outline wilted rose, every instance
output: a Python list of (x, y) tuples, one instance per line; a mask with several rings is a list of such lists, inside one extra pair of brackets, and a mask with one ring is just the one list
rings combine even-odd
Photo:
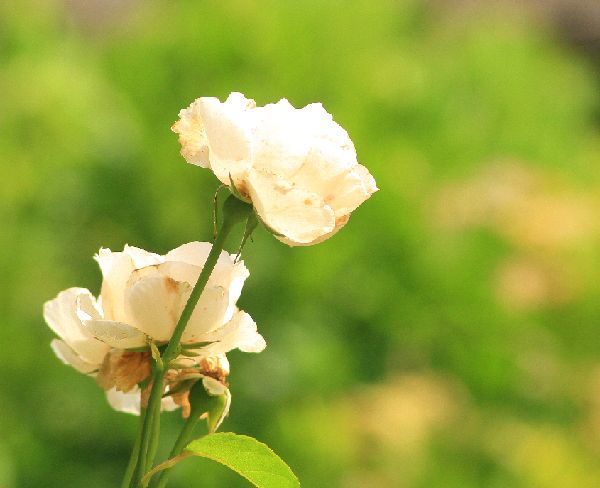
[(220, 181), (231, 187), (235, 193), (252, 203), (259, 217), (278, 239), (290, 245), (310, 245), (323, 241), (339, 230), (348, 220), (350, 213), (377, 190), (375, 181), (367, 169), (358, 163), (355, 148), (347, 133), (320, 104), (314, 103), (297, 110), (286, 100), (260, 107), (240, 93), (232, 93), (224, 103), (213, 97), (201, 97), (179, 113), (180, 118), (171, 129), (179, 135), (182, 155), (189, 163), (211, 169)]
[[(96, 376), (97, 382), (105, 389), (110, 403), (115, 409), (131, 412), (139, 412), (140, 396), (139, 384), (149, 377), (151, 369), (150, 340), (159, 346), (169, 340), (211, 249), (210, 243), (193, 242), (184, 245), (162, 256), (129, 246), (122, 252), (112, 252), (108, 249), (101, 249), (96, 258), (104, 275), (100, 299), (96, 299), (86, 288), (71, 288), (59, 293), (57, 297), (44, 305), (44, 318), (60, 339), (53, 340), (51, 346), (59, 358), (81, 372)], [(235, 262), (234, 257), (223, 250), (183, 334), (181, 345), (193, 354), (177, 359), (185, 364), (186, 371), (193, 371), (199, 380), (206, 376), (221, 379), (224, 384), (229, 370), (224, 353), (236, 348), (248, 352), (260, 352), (266, 345), (250, 316), (236, 307), (245, 279), (250, 275), (242, 262)], [(167, 388), (174, 388), (178, 381), (178, 372), (171, 372), (167, 377)], [(168, 395), (163, 401), (163, 408), (174, 408), (179, 404)]]

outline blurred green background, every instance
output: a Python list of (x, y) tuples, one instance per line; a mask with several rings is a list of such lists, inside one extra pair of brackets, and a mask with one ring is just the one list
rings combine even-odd
[[(512, 10), (501, 2), (389, 0), (224, 1), (110, 0), (82, 1), (10, 0), (0, 3), (0, 345), (0, 487), (117, 487), (138, 425), (135, 417), (111, 411), (95, 382), (58, 362), (49, 347), (52, 334), (42, 320), (42, 303), (71, 285), (99, 291), (100, 273), (91, 256), (102, 246), (119, 251), (126, 242), (161, 254), (187, 241), (211, 239), (211, 200), (217, 182), (210, 172), (185, 164), (170, 128), (179, 110), (199, 96), (223, 96), (238, 90), (262, 104), (286, 97), (296, 106), (319, 100), (353, 138), (361, 161), (374, 173), (381, 191), (357, 210), (343, 232), (311, 248), (287, 248), (261, 229), (244, 253), (251, 274), (239, 304), (254, 317), (269, 346), (261, 355), (231, 353), (233, 407), (222, 430), (250, 434), (267, 443), (291, 465), (305, 487), (381, 488), (394, 487), (600, 487), (600, 101), (598, 79), (597, 2), (529, 2), (537, 8)], [(171, 486), (245, 487), (244, 481), (212, 462), (187, 460), (174, 471)], [(177, 413), (165, 416), (164, 448), (168, 447), (182, 421)]]

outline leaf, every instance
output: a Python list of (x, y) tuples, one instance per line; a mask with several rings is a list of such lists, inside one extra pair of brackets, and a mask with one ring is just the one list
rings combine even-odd
[(275, 454), (267, 445), (251, 437), (229, 433), (215, 433), (191, 442), (184, 452), (216, 461), (235, 471), (259, 488), (295, 488), (300, 486), (300, 482), (291, 470), (280, 457)]

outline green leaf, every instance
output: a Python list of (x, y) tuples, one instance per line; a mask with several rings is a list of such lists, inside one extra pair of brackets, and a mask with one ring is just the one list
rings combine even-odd
[(208, 458), (218, 462), (235, 471), (259, 488), (295, 488), (300, 486), (300, 482), (283, 460), (279, 457), (266, 445), (251, 437), (229, 433), (215, 433), (191, 442), (187, 447), (185, 452), (197, 456)]

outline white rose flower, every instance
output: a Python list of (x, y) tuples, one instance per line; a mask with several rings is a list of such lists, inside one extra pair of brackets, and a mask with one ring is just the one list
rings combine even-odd
[(366, 168), (358, 163), (355, 148), (347, 133), (320, 104), (314, 103), (297, 110), (286, 100), (260, 107), (240, 93), (232, 93), (224, 103), (213, 97), (203, 97), (196, 100), (186, 109), (180, 111), (178, 120), (171, 129), (178, 134), (183, 156), (189, 163), (211, 169), (222, 183), (234, 186), (233, 191), (252, 203), (259, 217), (278, 239), (290, 245), (311, 245), (325, 240), (336, 232), (347, 222), (351, 212), (378, 190), (375, 181)]
[[(96, 257), (103, 274), (101, 295), (98, 300), (85, 288), (71, 288), (59, 293), (57, 297), (44, 305), (44, 318), (60, 339), (52, 340), (51, 347), (59, 358), (82, 373), (96, 376), (98, 383), (106, 390), (109, 403), (117, 410), (139, 413), (140, 397), (139, 383), (150, 375), (150, 353), (148, 349), (149, 339), (159, 344), (168, 342), (211, 249), (210, 243), (192, 242), (179, 247), (162, 256), (127, 245), (122, 253), (102, 248)], [(245, 280), (249, 274), (242, 261), (235, 263), (234, 257), (223, 250), (183, 334), (181, 345), (192, 350), (198, 356), (178, 358), (179, 362), (185, 362), (188, 370), (214, 375), (213, 369), (218, 370), (221, 377), (225, 378), (229, 371), (224, 353), (236, 348), (246, 352), (261, 352), (266, 345), (251, 316), (235, 307)], [(171, 409), (177, 406), (171, 397), (164, 397), (163, 409)]]

